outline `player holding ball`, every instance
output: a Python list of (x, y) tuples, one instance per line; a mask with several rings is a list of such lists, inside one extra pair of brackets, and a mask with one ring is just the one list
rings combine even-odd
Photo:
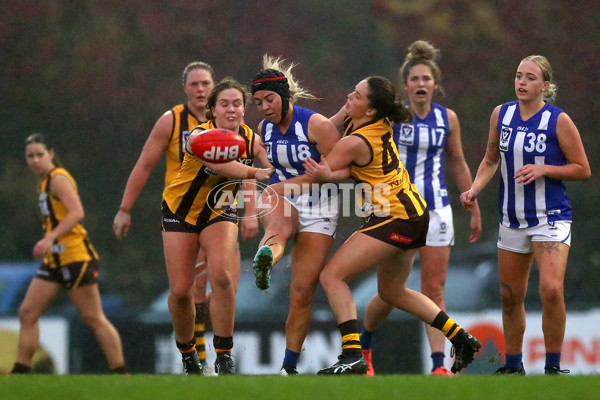
[[(269, 179), (274, 169), (259, 169), (251, 166), (252, 158), (259, 158), (262, 166), (271, 167), (265, 151), (252, 130), (242, 122), (245, 114), (248, 95), (244, 87), (232, 78), (224, 78), (210, 93), (207, 103), (209, 121), (195, 128), (188, 139), (183, 163), (176, 177), (163, 193), (162, 216), (162, 233), (166, 264), (170, 288), (168, 303), (175, 333), (176, 344), (182, 354), (182, 359), (186, 374), (201, 374), (201, 369), (195, 349), (194, 330), (194, 306), (192, 296), (194, 284), (194, 267), (199, 248), (205, 251), (208, 276), (212, 291), (210, 306), (210, 312), (214, 334), (213, 344), (216, 352), (215, 372), (219, 374), (235, 374), (235, 367), (232, 358), (236, 282), (233, 277), (239, 277), (240, 262), (238, 257), (232, 257), (236, 252), (238, 232), (238, 219), (235, 203), (223, 201), (227, 198), (234, 199), (241, 179), (254, 178), (261, 180)], [(202, 132), (218, 128), (234, 132), (245, 141), (245, 150), (240, 147), (239, 161), (217, 163), (208, 161), (201, 151), (197, 156), (192, 150), (203, 149), (209, 136), (203, 137)], [(221, 147), (235, 145), (227, 131), (222, 137)]]

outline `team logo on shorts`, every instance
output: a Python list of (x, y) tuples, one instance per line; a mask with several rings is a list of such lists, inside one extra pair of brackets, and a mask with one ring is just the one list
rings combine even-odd
[(508, 151), (508, 147), (510, 139), (512, 132), (512, 128), (508, 127), (502, 127), (500, 137), (499, 150), (502, 151)]
[(406, 146), (412, 146), (414, 142), (414, 126), (410, 124), (401, 124), (400, 129), (399, 140), (399, 144)]
[(443, 221), (440, 225), (440, 234), (446, 234), (447, 232), (447, 224), (444, 222)]
[(413, 238), (409, 238), (396, 233), (392, 233), (389, 238), (391, 240), (405, 244), (409, 244), (413, 242)]

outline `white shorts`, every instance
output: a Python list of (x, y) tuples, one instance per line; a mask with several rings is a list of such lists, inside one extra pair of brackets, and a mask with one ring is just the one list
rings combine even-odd
[(555, 222), (536, 226), (528, 228), (510, 228), (500, 224), (497, 246), (498, 248), (519, 253), (533, 253), (532, 242), (560, 242), (570, 246), (571, 238), (571, 221), (557, 221)]
[(446, 246), (452, 246), (454, 243), (454, 235), (453, 218), (451, 206), (448, 205), (440, 209), (429, 210), (430, 221), (429, 222), (429, 227), (426, 239), (426, 246), (435, 246), (439, 247)]
[(301, 195), (294, 199), (287, 196), (283, 197), (287, 203), (294, 207), (298, 212), (299, 219), (298, 232), (322, 233), (328, 236), (335, 237), (338, 215), (338, 199), (336, 196), (324, 199), (315, 205), (307, 205), (308, 195)]

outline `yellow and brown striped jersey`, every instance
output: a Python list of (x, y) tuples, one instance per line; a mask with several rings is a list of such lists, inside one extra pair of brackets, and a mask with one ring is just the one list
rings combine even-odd
[(171, 133), (171, 137), (166, 152), (166, 163), (165, 188), (171, 183), (176, 176), (183, 161), (185, 153), (185, 143), (191, 131), (200, 123), (196, 116), (191, 112), (186, 104), (179, 104), (170, 109), (173, 116), (173, 125)]
[[(239, 188), (239, 181), (233, 181), (229, 178), (217, 175), (205, 166), (199, 158), (186, 151), (182, 165), (176, 177), (163, 193), (163, 199), (172, 213), (188, 223), (197, 226), (202, 225), (220, 215), (228, 208), (236, 205), (236, 195)], [(237, 162), (242, 162), (250, 165), (255, 152), (253, 147), (255, 134), (247, 125), (242, 124), (237, 132), (246, 140), (246, 151)], [(210, 120), (196, 128), (202, 130), (215, 129), (214, 121)]]
[(351, 135), (361, 138), (367, 145), (371, 152), (371, 161), (363, 167), (355, 164), (350, 165), (352, 177), (362, 184), (362, 203), (363, 211), (367, 214), (375, 214), (379, 216), (390, 216), (403, 219), (415, 218), (423, 214), (426, 209), (426, 203), (410, 180), (408, 173), (400, 161), (397, 149), (392, 137), (392, 127), (384, 118), (374, 122), (366, 124), (355, 130), (349, 125), (346, 130), (350, 132), (347, 136)]
[[(98, 258), (97, 253), (89, 241), (87, 232), (80, 222), (67, 233), (55, 240), (53, 244), (44, 257), (44, 263), (48, 264), (51, 268), (54, 268), (75, 262), (87, 261)], [(38, 201), (41, 214), (42, 223), (45, 234), (50, 233), (69, 212), (58, 198), (54, 197), (50, 194), (52, 178), (60, 174), (65, 176), (71, 181), (76, 192), (77, 192), (77, 184), (71, 175), (63, 168), (54, 168), (40, 184), (38, 190)]]

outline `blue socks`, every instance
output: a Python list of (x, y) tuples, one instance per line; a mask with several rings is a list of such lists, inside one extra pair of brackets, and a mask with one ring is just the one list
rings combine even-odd
[(432, 352), (431, 356), (433, 363), (432, 372), (439, 368), (444, 366), (444, 360), (445, 354), (442, 352)]
[(287, 365), (288, 366), (292, 366), (296, 368), (300, 353), (296, 352), (293, 351), (286, 348), (283, 362), (282, 367)]
[(363, 326), (360, 336), (359, 334), (362, 350), (371, 350), (371, 343), (374, 332), (367, 331)]
[(556, 353), (548, 353), (547, 351), (545, 361), (545, 368), (556, 367), (560, 370), (560, 362), (561, 354), (560, 352)]
[[(517, 354), (506, 354), (506, 367), (517, 369), (521, 368), (522, 360), (522, 353)], [(561, 353), (560, 352), (556, 353), (546, 353), (545, 364), (545, 368), (556, 367), (560, 369), (560, 363)]]
[(520, 369), (522, 362), (522, 358), (523, 354), (521, 353), (517, 353), (519, 354), (506, 354), (506, 362), (505, 366), (509, 368), (516, 369)]

